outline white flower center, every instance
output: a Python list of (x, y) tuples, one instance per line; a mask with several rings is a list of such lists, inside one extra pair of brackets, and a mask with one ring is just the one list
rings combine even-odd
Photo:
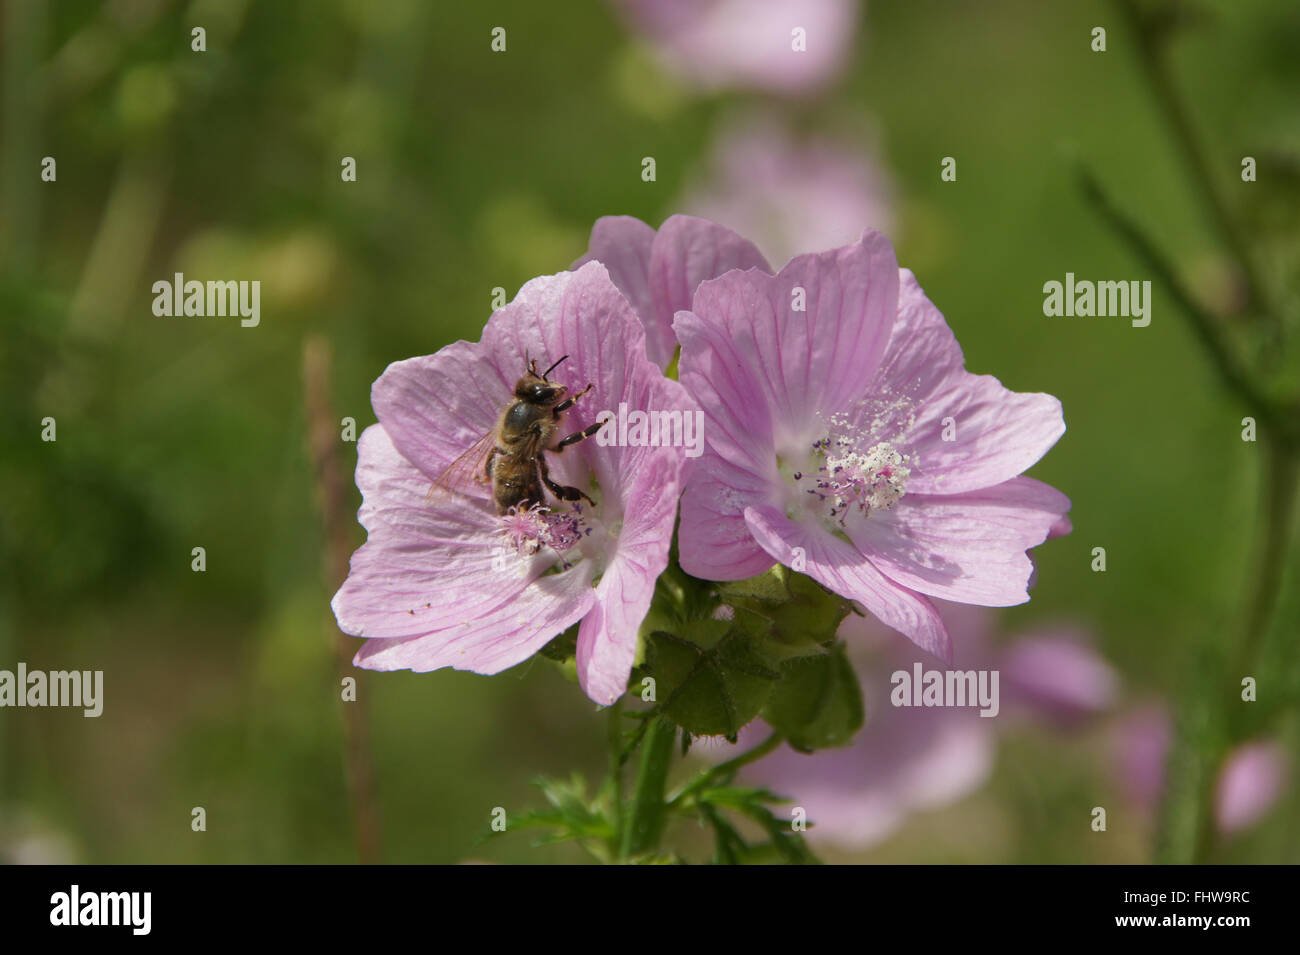
[(877, 442), (864, 451), (858, 451), (849, 438), (827, 438), (814, 441), (812, 461), (808, 471), (794, 471), (791, 476), (795, 490), (801, 494), (803, 507), (817, 512), (833, 525), (842, 528), (846, 518), (855, 510), (865, 518), (877, 511), (892, 509), (904, 495), (910, 471), (901, 453), (887, 441)]

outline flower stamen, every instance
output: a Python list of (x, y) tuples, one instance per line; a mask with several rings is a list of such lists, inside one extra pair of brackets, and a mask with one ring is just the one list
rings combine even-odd
[[(592, 533), (592, 529), (583, 518), (582, 505), (577, 503), (572, 510), (556, 511), (539, 503), (525, 508), (512, 507), (500, 519), (498, 534), (505, 547), (529, 558), (546, 547), (561, 556)], [(572, 565), (565, 561), (564, 568)]]
[(848, 514), (855, 509), (867, 518), (874, 511), (892, 509), (904, 495), (910, 468), (905, 464), (903, 456), (888, 442), (878, 442), (864, 452), (857, 451), (850, 439), (843, 437), (833, 439), (826, 437), (813, 443), (812, 450), (822, 459), (810, 473), (794, 472), (793, 479), (796, 487), (815, 497), (825, 508), (825, 515), (842, 528)]

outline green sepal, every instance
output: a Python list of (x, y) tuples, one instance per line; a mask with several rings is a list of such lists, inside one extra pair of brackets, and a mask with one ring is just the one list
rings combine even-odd
[[(706, 648), (675, 634), (659, 630), (649, 635), (647, 663), (656, 680), (656, 692), (663, 713), (693, 736), (718, 735), (734, 738), (741, 728), (757, 715), (770, 696), (774, 683), (782, 674), (753, 650), (748, 636), (725, 621), (717, 621), (729, 629), (713, 646)], [(710, 627), (710, 637), (718, 630)]]
[(864, 707), (858, 678), (840, 643), (821, 655), (789, 659), (782, 667), (782, 676), (762, 712), (762, 717), (796, 749), (805, 752), (848, 744), (864, 721)]

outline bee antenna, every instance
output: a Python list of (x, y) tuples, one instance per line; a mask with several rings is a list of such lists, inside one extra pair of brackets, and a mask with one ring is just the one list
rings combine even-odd
[(555, 369), (555, 368), (569, 357), (568, 355), (564, 355), (546, 370), (542, 375), (543, 380), (548, 380), (549, 373)]

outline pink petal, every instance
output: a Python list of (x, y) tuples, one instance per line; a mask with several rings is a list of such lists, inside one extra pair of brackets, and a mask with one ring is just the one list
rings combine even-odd
[[(496, 426), (497, 417), (523, 367), (514, 368), (512, 378), (478, 344), (461, 341), (448, 346), (437, 353), (392, 363), (372, 386), (371, 401), (380, 422), (402, 456), (432, 480), (463, 452)], [(485, 502), (489, 494), (481, 492)]]
[(1060, 632), (1022, 638), (1011, 645), (1003, 655), (998, 665), (1007, 697), (1061, 724), (1067, 725), (1104, 711), (1114, 703), (1118, 688), (1118, 679), (1112, 667), (1075, 632)]
[(598, 479), (595, 536), (583, 539), (583, 559), (561, 573), (548, 573), (558, 561), (553, 552), (501, 563), (500, 523), (485, 489), (466, 496), (426, 495), (433, 477), (482, 433), (492, 429), (529, 357), (544, 367), (567, 355), (551, 376), (575, 393), (590, 383), (595, 387), (566, 414), (564, 431), (576, 431), (594, 422), (601, 410), (694, 411), (695, 406), (680, 383), (666, 380), (645, 356), (642, 326), (602, 265), (591, 262), (576, 272), (534, 279), (489, 320), (480, 344), (458, 343), (434, 355), (392, 365), (373, 389), (381, 426), (369, 429), (360, 441), (358, 483), (366, 500), (360, 517), (370, 533), (333, 605), (344, 630), (371, 638), (356, 655), (357, 665), (378, 669), (455, 667), (490, 674), (518, 663), (599, 606), (598, 623), (586, 630), (587, 685), (606, 703), (620, 672), (624, 683), (640, 623), (649, 603), (647, 590), (665, 565), (686, 451), (679, 447), (600, 447), (594, 439), (547, 457), (553, 478), (585, 489), (592, 474)]
[[(673, 348), (665, 343), (665, 335), (655, 320), (658, 313), (650, 287), (649, 272), (655, 229), (632, 216), (605, 216), (595, 222), (590, 236), (588, 253), (573, 265), (575, 271), (588, 262), (598, 261), (605, 266), (613, 283), (624, 296), (644, 326), (647, 336), (647, 351), (653, 361), (663, 369), (672, 356)], [(667, 329), (667, 338), (671, 341), (671, 329)]]
[(668, 457), (661, 455), (650, 459), (633, 484), (627, 497), (617, 553), (596, 587), (596, 605), (580, 626), (577, 649), (577, 671), (582, 688), (593, 701), (607, 706), (624, 693), (637, 650), (639, 630), (651, 603), (657, 578), (666, 567), (680, 484), (680, 467)]
[(678, 531), (680, 564), (687, 573), (703, 579), (723, 581), (740, 580), (759, 574), (772, 566), (773, 559), (756, 541), (744, 518), (744, 507), (764, 499), (764, 484), (751, 473), (713, 455), (706, 454), (694, 468), (681, 502), (681, 520)]
[(711, 580), (737, 580), (756, 575), (771, 566), (772, 560), (755, 541), (744, 520), (744, 507), (778, 501), (779, 482), (768, 407), (754, 398), (759, 389), (722, 326), (701, 319), (689, 312), (679, 312), (674, 326), (684, 346), (680, 378), (705, 411), (706, 450), (693, 469), (682, 503), (682, 519), (678, 533), (681, 567), (692, 575)]
[(595, 260), (605, 265), (618, 289), (624, 294), (645, 328), (647, 357), (663, 370), (675, 356), (677, 344), (672, 325), (675, 312), (690, 308), (698, 284), (737, 268), (771, 270), (755, 246), (727, 228), (704, 219), (676, 214), (665, 221), (657, 233), (642, 221), (626, 216), (601, 218), (593, 228), (588, 252), (577, 265)]
[[(575, 272), (535, 279), (525, 284), (513, 301), (494, 313), (483, 333), (483, 345), (503, 368), (523, 369), (526, 354), (548, 363), (569, 356), (550, 376), (576, 393), (591, 381), (596, 387), (565, 414), (565, 430), (573, 433), (595, 423), (601, 411), (617, 412), (620, 402), (632, 409), (649, 411), (694, 410), (695, 404), (680, 384), (666, 379), (646, 358), (644, 332), (630, 307), (614, 285), (602, 263), (590, 262)], [(656, 447), (601, 447), (593, 438), (548, 458), (556, 481), (582, 487), (588, 470), (593, 473), (608, 501), (616, 504), (650, 456), (666, 455), (681, 463), (684, 459), (683, 449)]]
[[(935, 607), (924, 597), (888, 580), (852, 545), (833, 536), (821, 527), (792, 521), (775, 507), (750, 507), (745, 509), (744, 516), (752, 534), (773, 559), (789, 566), (803, 564), (803, 572), (834, 592), (860, 603), (889, 627), (903, 634), (923, 649), (948, 662), (952, 660), (952, 646), (945, 626)], [(802, 548), (801, 556), (794, 548)]]
[[(909, 493), (950, 494), (990, 487), (1016, 476), (1038, 461), (1066, 430), (1059, 400), (1047, 394), (1010, 392), (991, 376), (977, 376), (965, 371), (962, 352), (939, 310), (930, 302), (909, 270), (901, 270), (899, 307), (888, 352), (870, 392), (881, 395), (896, 414), (902, 434), (892, 443), (908, 448), (912, 473), (908, 480)], [(956, 440), (944, 441), (945, 422), (952, 419), (948, 435)], [(868, 405), (865, 413), (879, 416), (879, 406)]]
[(1015, 478), (991, 488), (952, 496), (906, 494), (892, 510), (877, 511), (865, 519), (850, 520), (846, 528), (851, 539), (887, 577), (906, 588), (945, 599), (988, 606), (1007, 606), (1028, 601), (1027, 589), (1033, 566), (1025, 551), (1044, 542), (1050, 529), (1069, 506), (1068, 498), (1049, 486), (1029, 478)]
[[(708, 220), (684, 215), (673, 215), (662, 224), (654, 240), (649, 279), (656, 307), (655, 322), (666, 340), (676, 346), (671, 327), (677, 311), (690, 309), (699, 284), (735, 270), (757, 269), (763, 272), (771, 272), (770, 266), (752, 243), (726, 228)], [(669, 348), (663, 367), (672, 357), (674, 348)]]
[(354, 657), (354, 665), (373, 670), (409, 669), (420, 672), (449, 667), (490, 675), (517, 665), (535, 654), (547, 643), (586, 615), (596, 602), (589, 575), (579, 566), (563, 573), (539, 578), (513, 600), (483, 615), (455, 623), (432, 634), (388, 640), (373, 639), (366, 641)]
[(1226, 833), (1238, 832), (1255, 824), (1275, 805), (1283, 789), (1287, 770), (1286, 752), (1280, 743), (1270, 741), (1247, 744), (1239, 747), (1231, 753), (1225, 763), (1218, 780), (1216, 799), (1216, 819), (1220, 830)]
[(1124, 717), (1116, 726), (1115, 741), (1116, 767), (1123, 787), (1129, 799), (1145, 812), (1153, 812), (1163, 794), (1166, 776), (1165, 765), (1173, 738), (1173, 723), (1167, 708), (1163, 703), (1145, 703)]
[[(857, 5), (853, 0), (728, 0), (673, 2), (662, 0), (619, 0), (634, 25), (651, 36), (666, 67), (707, 90), (746, 86), (786, 94), (807, 94), (823, 88), (844, 66), (856, 31)], [(797, 27), (806, 31), (806, 49), (796, 51), (792, 42), (792, 30)]]
[[(700, 285), (690, 311), (702, 321), (721, 327), (733, 342), (733, 353), (746, 380), (759, 389), (750, 398), (770, 408), (777, 452), (807, 454), (812, 441), (826, 433), (827, 423), (819, 416), (851, 407), (864, 393), (883, 357), (894, 322), (898, 290), (898, 270), (892, 247), (881, 234), (867, 231), (859, 242), (833, 251), (796, 257), (776, 277), (757, 271), (733, 272)], [(682, 381), (687, 381), (688, 367), (700, 376), (700, 356), (682, 354)], [(707, 413), (720, 418), (725, 412), (702, 401)], [(801, 296), (806, 309), (795, 312)]]
[(353, 555), (349, 577), (331, 602), (341, 629), (350, 634), (371, 638), (358, 652), (355, 663), (369, 668), (430, 670), (444, 665), (491, 674), (522, 661), (583, 615), (593, 602), (589, 572), (580, 567), (563, 574), (539, 577), (547, 567), (545, 560), (517, 560), (493, 567), (496, 551), (490, 533), (495, 516), (476, 506), (440, 498), (426, 504), (428, 478), (400, 456), (382, 426), (368, 427), (358, 443), (358, 483), (365, 499), (359, 516), (369, 535), (366, 543)]

